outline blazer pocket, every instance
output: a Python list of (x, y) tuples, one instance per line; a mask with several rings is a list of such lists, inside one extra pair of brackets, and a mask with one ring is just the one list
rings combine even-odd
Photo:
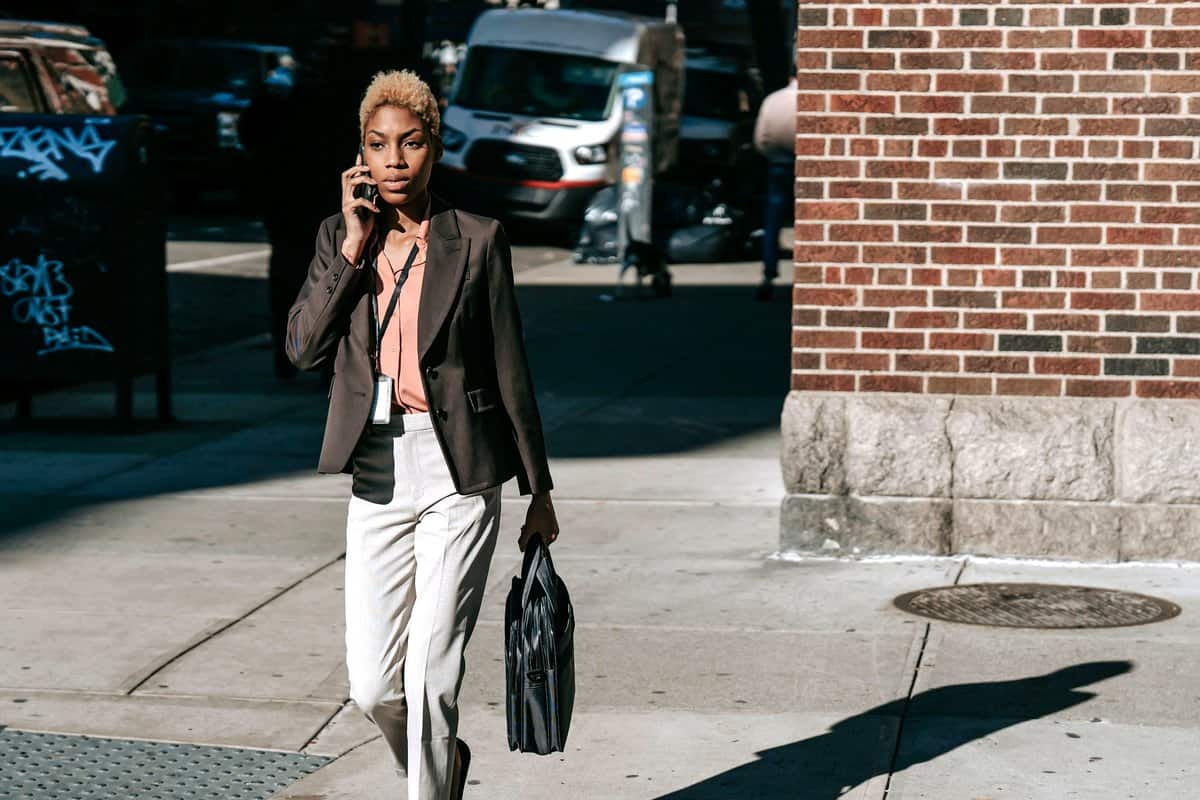
[(467, 391), (467, 397), (471, 407), (474, 412), (479, 413), (495, 408), (497, 404), (496, 393), (494, 389), (490, 387), (482, 387), (477, 389)]

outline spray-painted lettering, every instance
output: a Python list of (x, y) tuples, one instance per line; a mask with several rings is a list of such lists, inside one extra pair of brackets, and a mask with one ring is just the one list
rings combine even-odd
[(75, 291), (64, 275), (62, 261), (49, 260), (40, 254), (36, 264), (27, 264), (16, 258), (0, 266), (0, 294), (7, 298), (17, 298), (12, 305), (13, 318), (18, 323), (40, 326), (43, 337), (43, 346), (38, 352), (39, 357), (65, 350), (84, 349), (114, 352), (111, 344), (100, 334), (89, 326), (70, 326), (70, 299)]
[(102, 139), (95, 125), (84, 125), (78, 129), (67, 127), (59, 129), (50, 129), (42, 127), (0, 127), (0, 158), (15, 158), (24, 160), (32, 164), (29, 168), (18, 173), (18, 177), (36, 176), (41, 180), (67, 181), (70, 176), (60, 165), (66, 154), (71, 154), (87, 162), (96, 174), (102, 171), (105, 159), (115, 145), (115, 141)]

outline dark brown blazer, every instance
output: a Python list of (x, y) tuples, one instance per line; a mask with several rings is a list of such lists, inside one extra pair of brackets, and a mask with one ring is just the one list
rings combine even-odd
[[(451, 207), (443, 198), (431, 192), (431, 216), (418, 318), (418, 351), (423, 386), (436, 435), (459, 493), (479, 492), (517, 476), (520, 494), (548, 491), (553, 488), (514, 289), (510, 245), (499, 221)], [(374, 248), (364, 248), (365, 263), (357, 271), (340, 253), (347, 231), (340, 211), (321, 222), (307, 278), (287, 316), (286, 353), (300, 369), (317, 369), (334, 359), (327, 420), (318, 466), (318, 473), (352, 473), (352, 454), (368, 423), (374, 380), (370, 354), (374, 336), (371, 314)]]

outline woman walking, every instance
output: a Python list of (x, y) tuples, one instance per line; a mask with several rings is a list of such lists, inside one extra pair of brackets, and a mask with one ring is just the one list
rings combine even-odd
[(458, 696), (465, 669), (464, 653), (477, 619), (498, 532), (502, 483), (516, 475), (520, 494), (532, 497), (517, 544), (521, 552), (534, 534), (550, 545), (558, 535), (549, 470), (513, 283), (510, 247), (499, 221), (457, 209), (428, 189), (432, 166), (442, 155), (439, 108), (430, 88), (411, 71), (377, 73), (366, 90), (360, 107), (361, 149), (354, 165), (342, 173), (342, 210), (321, 222), (306, 281), (288, 314), (287, 357), (300, 369), (316, 369), (333, 359), (328, 415), (318, 472), (353, 474), (347, 517), (345, 582), (346, 654), (351, 698), (380, 730), (412, 800), (455, 800), (462, 796), (471, 751), (458, 737)]

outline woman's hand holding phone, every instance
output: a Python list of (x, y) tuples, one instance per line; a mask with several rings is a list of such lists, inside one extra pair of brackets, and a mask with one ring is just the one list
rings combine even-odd
[(355, 165), (342, 173), (342, 211), (347, 233), (342, 249), (342, 254), (349, 263), (356, 264), (367, 239), (372, 232), (375, 221), (375, 214), (380, 212), (373, 199), (377, 197), (375, 186), (377, 182), (370, 177), (369, 169), (363, 162), (363, 155), (360, 149)]

